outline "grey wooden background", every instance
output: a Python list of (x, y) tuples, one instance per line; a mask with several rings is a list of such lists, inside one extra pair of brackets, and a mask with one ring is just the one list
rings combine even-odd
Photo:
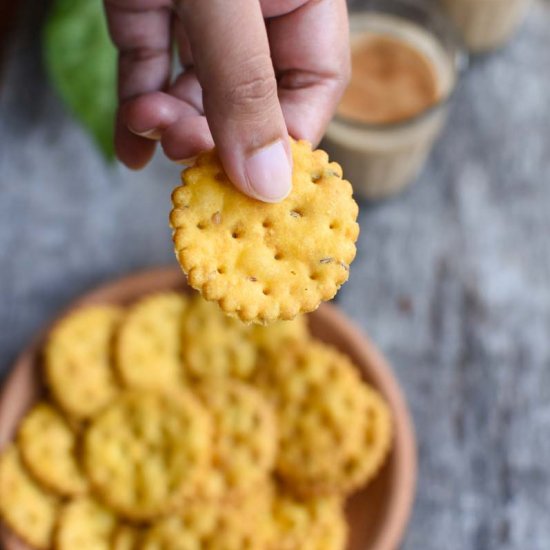
[[(403, 196), (380, 205), (361, 205), (359, 251), (349, 282), (339, 294), (340, 305), (367, 331), (390, 358), (407, 393), (417, 426), (420, 456), (419, 492), (404, 548), (419, 550), (495, 549), (548, 550), (550, 546), (550, 5), (547, 0), (536, 0), (527, 22), (515, 40), (503, 52), (474, 61), (458, 92), (449, 124), (420, 180)], [(139, 174), (104, 164), (81, 129), (71, 120), (45, 80), (40, 60), (39, 29), (43, 8), (35, 2), (28, 6), (24, 27), (12, 47), (4, 85), (0, 90), (0, 372), (6, 373), (15, 355), (39, 327), (77, 294), (114, 276), (145, 266), (174, 262), (167, 221), (170, 191), (178, 180), (178, 169), (159, 156), (151, 167)]]

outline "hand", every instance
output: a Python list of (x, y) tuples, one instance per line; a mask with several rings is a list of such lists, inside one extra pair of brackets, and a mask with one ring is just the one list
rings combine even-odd
[[(111, 36), (119, 51), (119, 107), (116, 124), (115, 145), (118, 158), (131, 168), (139, 169), (148, 163), (159, 139), (167, 156), (174, 161), (181, 161), (216, 145), (226, 172), (233, 183), (247, 195), (269, 202), (281, 201), (291, 190), (291, 158), (288, 135), (318, 143), (348, 80), (350, 68), (346, 0), (173, 0), (105, 0)], [(173, 37), (176, 41), (183, 72), (171, 82), (171, 69)]]

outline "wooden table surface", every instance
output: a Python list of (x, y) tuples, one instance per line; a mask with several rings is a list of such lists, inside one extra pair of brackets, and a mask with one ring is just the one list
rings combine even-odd
[[(349, 282), (339, 294), (339, 304), (371, 335), (393, 363), (408, 396), (417, 426), (420, 456), (419, 492), (405, 548), (419, 550), (549, 550), (550, 538), (550, 2), (535, 0), (528, 20), (515, 40), (502, 52), (474, 61), (456, 96), (450, 121), (424, 173), (410, 190), (394, 200), (376, 205), (361, 205), (359, 252)], [(72, 120), (46, 82), (40, 59), (39, 31), (43, 8), (29, 1), (24, 24), (10, 50), (4, 85), (0, 90), (0, 372), (5, 374), (16, 354), (39, 327), (76, 295), (117, 275), (146, 266), (174, 262), (167, 221), (170, 191), (178, 181), (179, 169), (158, 156), (150, 168), (137, 173), (104, 164), (81, 129)]]

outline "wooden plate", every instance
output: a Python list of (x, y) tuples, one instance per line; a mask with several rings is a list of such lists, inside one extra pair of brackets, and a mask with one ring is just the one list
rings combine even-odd
[[(350, 550), (395, 550), (402, 539), (411, 511), (416, 485), (416, 448), (411, 418), (401, 391), (388, 363), (366, 336), (359, 331), (335, 306), (323, 304), (317, 311), (309, 315), (310, 329), (314, 336), (335, 346), (348, 355), (361, 370), (364, 378), (381, 392), (390, 404), (393, 414), (395, 434), (392, 453), (378, 477), (364, 489), (349, 499), (348, 516), (351, 530)], [(41, 385), (39, 373), (41, 348), (48, 329), (46, 328), (23, 352), (17, 360), (0, 396), (0, 450), (14, 437), (19, 420), (41, 392)], [(145, 271), (119, 279), (86, 294), (71, 305), (62, 315), (77, 307), (93, 304), (127, 304), (150, 292), (175, 289), (180, 290), (188, 289), (180, 269), (170, 267)], [(29, 550), (28, 546), (19, 541), (7, 528), (1, 527), (0, 538), (5, 550)]]

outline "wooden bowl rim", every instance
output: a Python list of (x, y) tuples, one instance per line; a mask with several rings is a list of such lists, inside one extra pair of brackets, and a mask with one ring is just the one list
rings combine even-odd
[[(388, 362), (366, 334), (359, 329), (337, 306), (324, 302), (317, 310), (308, 315), (318, 323), (326, 323), (339, 326), (341, 332), (346, 334), (347, 343), (353, 348), (354, 354), (364, 357), (369, 369), (359, 365), (362, 371), (389, 402), (394, 421), (394, 436), (392, 452), (394, 464), (391, 491), (388, 497), (388, 512), (385, 518), (385, 523), (379, 530), (377, 539), (370, 544), (368, 550), (395, 550), (402, 540), (412, 512), (417, 480), (417, 453), (414, 426), (404, 395)], [(21, 382), (27, 364), (35, 365), (41, 345), (53, 325), (75, 308), (96, 303), (113, 302), (113, 296), (120, 296), (115, 301), (123, 304), (133, 301), (140, 295), (152, 292), (186, 287), (185, 278), (178, 267), (167, 266), (142, 270), (111, 280), (85, 293), (71, 303), (38, 333), (16, 359), (0, 391), (0, 450), (12, 440), (16, 422), (6, 427), (2, 419), (10, 416), (8, 412), (11, 389)], [(0, 531), (0, 541), (4, 546), (4, 550), (16, 550), (18, 539), (2, 524)]]

